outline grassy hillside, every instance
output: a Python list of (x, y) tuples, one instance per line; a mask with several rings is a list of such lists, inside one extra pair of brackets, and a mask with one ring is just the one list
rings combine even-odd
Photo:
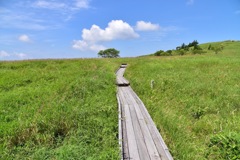
[(227, 40), (229, 41), (215, 42), (202, 44), (200, 45), (203, 49), (207, 51), (208, 54), (215, 54), (214, 52), (210, 50), (210, 52), (208, 49), (209, 45), (214, 46), (212, 47), (222, 45), (223, 47), (222, 53), (221, 51), (219, 54), (219, 56), (234, 56), (239, 57), (240, 55), (240, 41)]
[[(219, 42), (224, 44), (225, 49), (217, 55), (210, 52), (203, 55), (167, 57), (158, 57), (140, 58), (131, 62), (126, 73), (127, 78), (130, 80), (133, 88), (144, 102), (157, 126), (167, 143), (175, 159), (193, 159), (240, 159), (240, 105), (240, 89), (239, 82), (240, 76), (239, 72), (240, 64), (240, 42)], [(149, 88), (151, 80), (156, 81), (153, 89)]]
[[(119, 159), (118, 136), (118, 120), (115, 79), (115, 71), (121, 63), (129, 63), (125, 76), (130, 80), (133, 88), (145, 104), (158, 128), (166, 141), (174, 158), (183, 160), (208, 159), (240, 159), (240, 124), (240, 89), (239, 82), (240, 76), (239, 72), (240, 64), (240, 42), (215, 42), (210, 45), (224, 44), (224, 50), (217, 54), (210, 50), (202, 55), (195, 55), (160, 57), (149, 56), (137, 58), (101, 59), (57, 60), (21, 61), (17, 62), (0, 62), (0, 159)], [(207, 50), (210, 43), (200, 45)], [(150, 87), (151, 79), (155, 81), (154, 88)]]

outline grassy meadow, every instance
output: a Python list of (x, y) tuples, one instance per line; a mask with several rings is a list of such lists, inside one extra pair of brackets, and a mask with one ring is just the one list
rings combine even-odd
[[(210, 159), (240, 159), (240, 82), (240, 42), (223, 42), (224, 49), (221, 53), (217, 54), (210, 51), (204, 55), (169, 57), (158, 57), (142, 58), (130, 63), (125, 75), (130, 81), (133, 88), (145, 104), (149, 111), (153, 119), (165, 140), (174, 158), (183, 160)], [(152, 89), (150, 85), (152, 79), (155, 83)], [(207, 47), (209, 44), (202, 45)]]
[(0, 154), (0, 159), (118, 159), (119, 155), (118, 148), (118, 118), (116, 95), (115, 77), (114, 73), (119, 64), (114, 65), (106, 59), (97, 60), (95, 59), (83, 59), (81, 60), (44, 60), (30, 61), (8, 62), (0, 62)]
[[(115, 75), (114, 73), (121, 63), (128, 63), (128, 67), (124, 76), (130, 81), (132, 87), (144, 103), (165, 140), (174, 158), (182, 160), (211, 159), (240, 159), (240, 86), (239, 82), (240, 76), (240, 42), (223, 41), (224, 50), (217, 55), (210, 50), (201, 55), (195, 55), (160, 57), (149, 56), (134, 58), (102, 59), (51, 60), (41, 60), (10, 62), (0, 62), (0, 159), (119, 159), (118, 132), (118, 113), (116, 97)], [(202, 48), (206, 49), (210, 44), (201, 44)], [(153, 89), (149, 83), (154, 80)]]

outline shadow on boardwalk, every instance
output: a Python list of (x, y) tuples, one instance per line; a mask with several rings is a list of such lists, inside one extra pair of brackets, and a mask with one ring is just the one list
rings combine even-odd
[(141, 160), (171, 160), (173, 159), (168, 149), (154, 123), (143, 103), (130, 86), (130, 83), (123, 76), (127, 65), (121, 65), (119, 69), (116, 73), (117, 78), (115, 83), (118, 85), (118, 89), (117, 96), (119, 108), (119, 133), (120, 145), (122, 153), (122, 159)]

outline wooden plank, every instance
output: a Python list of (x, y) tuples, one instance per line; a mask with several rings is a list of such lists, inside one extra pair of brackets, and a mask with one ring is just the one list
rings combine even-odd
[(123, 77), (117, 76), (116, 81), (116, 85), (121, 86), (127, 86), (131, 84)]
[(123, 92), (125, 97), (127, 100), (129, 106), (132, 119), (133, 127), (134, 127), (134, 131), (136, 139), (138, 149), (139, 153), (140, 156), (142, 160), (150, 160), (150, 159), (147, 148), (146, 147), (145, 141), (144, 140), (144, 136), (141, 129), (139, 122), (139, 120), (136, 113), (135, 109), (136, 103), (134, 105), (134, 101), (132, 101), (129, 97), (129, 93), (128, 88), (130, 87), (124, 87), (124, 92)]
[(129, 159), (129, 152), (127, 140), (126, 124), (125, 114), (124, 107), (124, 103), (126, 103), (126, 101), (123, 96), (121, 89), (121, 87), (118, 87), (118, 93), (121, 105), (121, 111), (122, 115), (121, 113), (122, 127), (122, 138), (123, 136), (122, 147), (123, 150), (122, 155), (123, 159)]
[(130, 86), (128, 87), (121, 87), (119, 86), (127, 86), (131, 83), (123, 77), (127, 65), (122, 64), (116, 73), (117, 77), (116, 78), (116, 83), (119, 87), (118, 87), (118, 103), (120, 103), (119, 110), (121, 110), (121, 122), (121, 126), (119, 126), (119, 130), (122, 129), (121, 135), (123, 139), (122, 143), (123, 159), (138, 159), (147, 160), (149, 159), (158, 160), (162, 159), (171, 160), (173, 159), (169, 151), (153, 121), (146, 108), (143, 103)]
[(116, 73), (116, 85), (121, 86), (126, 86), (130, 85), (129, 81), (124, 78), (123, 76), (126, 68), (119, 68), (117, 72)]
[(136, 99), (138, 104), (142, 104), (140, 106), (140, 108), (142, 112), (146, 118), (146, 122), (150, 132), (151, 132), (152, 135), (156, 146), (161, 157), (161, 159), (165, 160), (171, 160), (173, 159), (169, 151), (167, 146), (166, 145), (155, 124), (152, 119), (143, 103), (133, 90), (132, 90), (130, 86), (130, 89)]
[(135, 98), (132, 94), (131, 89), (132, 88), (128, 87), (128, 91), (127, 96), (131, 101), (134, 105), (136, 113), (138, 117), (138, 119), (141, 129), (141, 131), (143, 135), (146, 147), (149, 155), (151, 159), (152, 160), (160, 160), (160, 156), (156, 147), (154, 141), (150, 132), (148, 129), (145, 119), (146, 119), (143, 115), (139, 107), (140, 107)]
[(126, 68), (119, 68), (119, 69), (116, 74), (118, 76), (124, 77), (123, 76)]
[[(130, 111), (130, 107), (132, 107), (133, 106), (129, 105), (125, 102), (123, 105), (125, 114), (126, 130), (127, 134), (127, 139), (123, 140), (125, 141), (127, 140), (128, 147), (129, 153), (129, 159), (140, 160), (140, 158), (139, 151), (138, 151), (136, 139), (134, 130), (133, 126), (132, 119)], [(121, 91), (120, 93), (122, 97), (124, 97), (124, 93), (123, 92), (125, 87), (121, 87)], [(126, 99), (125, 100), (126, 102)]]
[(146, 119), (148, 125), (147, 125), (152, 135), (158, 150), (163, 160), (164, 159), (171, 159), (171, 156), (166, 145), (165, 144), (159, 132), (150, 116), (141, 100), (139, 98), (139, 103), (142, 103), (142, 107), (140, 109), (142, 110), (143, 114), (145, 114), (147, 118)]
[(133, 126), (132, 122), (131, 118), (132, 119), (130, 112), (130, 109), (129, 108), (133, 106), (128, 105), (124, 105), (125, 113), (126, 117), (126, 121), (127, 137), (129, 153), (129, 158), (132, 159), (136, 160), (140, 160), (139, 152), (138, 151), (136, 139)]
[(119, 68), (126, 68), (128, 66), (124, 64), (123, 64), (119, 66), (121, 67)]
[(122, 131), (123, 133), (122, 120), (122, 109), (119, 94), (119, 89), (118, 89), (116, 97), (117, 97), (118, 107), (118, 135), (119, 143), (120, 155), (120, 159), (123, 160), (123, 153), (122, 155), (123, 151), (123, 135)]

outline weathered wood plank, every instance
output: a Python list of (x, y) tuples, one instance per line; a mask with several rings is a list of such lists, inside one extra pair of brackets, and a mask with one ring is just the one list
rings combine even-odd
[(123, 77), (124, 73), (126, 69), (127, 68), (119, 68), (119, 69), (116, 74), (118, 76), (119, 76)]
[(128, 66), (126, 64), (122, 64), (121, 66), (120, 64), (120, 68), (126, 68)]
[[(126, 131), (125, 130), (127, 138), (125, 141), (127, 142), (127, 144), (129, 153), (129, 157), (124, 157), (127, 159), (133, 159), (140, 160), (139, 152), (138, 151), (136, 139), (134, 131), (132, 117), (130, 111), (130, 109), (131, 105), (128, 105), (126, 100), (127, 99), (123, 98), (124, 101), (122, 106), (124, 109), (125, 117)], [(121, 88), (120, 94), (122, 98), (123, 96), (124, 98), (124, 88)]]
[(131, 88), (129, 87), (128, 86), (128, 91), (127, 96), (131, 101), (134, 105), (135, 110), (138, 117), (138, 120), (141, 127), (141, 131), (143, 135), (146, 147), (151, 160), (160, 160), (160, 157), (157, 149), (155, 145), (154, 141), (150, 132), (148, 129), (147, 124), (145, 120), (146, 118), (142, 113), (140, 109), (140, 107), (136, 100), (133, 96), (131, 92)]
[[(116, 84), (119, 85), (117, 95), (119, 105), (120, 103), (119, 110), (119, 114), (121, 117), (119, 123), (119, 130), (121, 129), (123, 130), (118, 132), (120, 133), (119, 138), (120, 139), (119, 143), (123, 143), (119, 146), (122, 150), (122, 158), (130, 160), (130, 159), (153, 160), (171, 160), (173, 159), (169, 151), (160, 134), (146, 108), (143, 103), (129, 85), (129, 81), (123, 77), (126, 68), (126, 64), (122, 64), (119, 69), (116, 73), (117, 77), (116, 78)], [(123, 141), (120, 140), (122, 136)]]
[(129, 152), (127, 140), (126, 124), (125, 114), (124, 107), (124, 103), (126, 103), (126, 101), (123, 96), (122, 91), (121, 92), (122, 88), (120, 87), (118, 87), (118, 93), (117, 93), (119, 97), (121, 105), (121, 114), (122, 118), (121, 116), (122, 124), (122, 135), (123, 139), (122, 144), (122, 150), (123, 150), (122, 154), (122, 158), (125, 159), (129, 159)]
[(117, 76), (116, 79), (116, 85), (121, 86), (126, 86), (130, 85), (129, 81), (128, 81), (123, 77)]
[(169, 151), (167, 146), (166, 145), (157, 128), (156, 127), (156, 126), (148, 112), (144, 104), (143, 103), (133, 90), (131, 88), (131, 91), (133, 95), (137, 101), (138, 104), (142, 104), (140, 106), (140, 108), (142, 112), (146, 118), (145, 120), (147, 124), (149, 130), (152, 135), (155, 144), (158, 150), (158, 152), (160, 155), (161, 159), (165, 160), (171, 160), (173, 159)]
[(123, 160), (123, 153), (122, 155), (123, 151), (123, 146), (124, 148), (123, 143), (123, 131), (124, 129), (125, 131), (125, 127), (123, 130), (122, 118), (122, 109), (121, 105), (122, 105), (120, 98), (120, 95), (118, 94), (119, 92), (119, 87), (117, 93), (116, 97), (117, 95), (118, 109), (118, 136), (119, 142), (120, 156), (121, 160)]
[(133, 127), (134, 127), (134, 131), (137, 143), (137, 145), (140, 157), (143, 160), (150, 160), (150, 159), (147, 148), (145, 142), (143, 133), (141, 127), (139, 123), (139, 120), (136, 113), (135, 107), (137, 104), (132, 101), (132, 99), (128, 96), (130, 96), (129, 93), (128, 87), (124, 87), (124, 95), (127, 100), (129, 106), (132, 119)]
[(133, 126), (132, 121), (132, 119), (130, 111), (130, 107), (133, 107), (130, 105), (125, 104), (124, 107), (125, 114), (126, 118), (126, 122), (127, 136), (128, 145), (129, 153), (129, 158), (132, 159), (140, 160), (139, 152), (138, 151), (136, 139)]

